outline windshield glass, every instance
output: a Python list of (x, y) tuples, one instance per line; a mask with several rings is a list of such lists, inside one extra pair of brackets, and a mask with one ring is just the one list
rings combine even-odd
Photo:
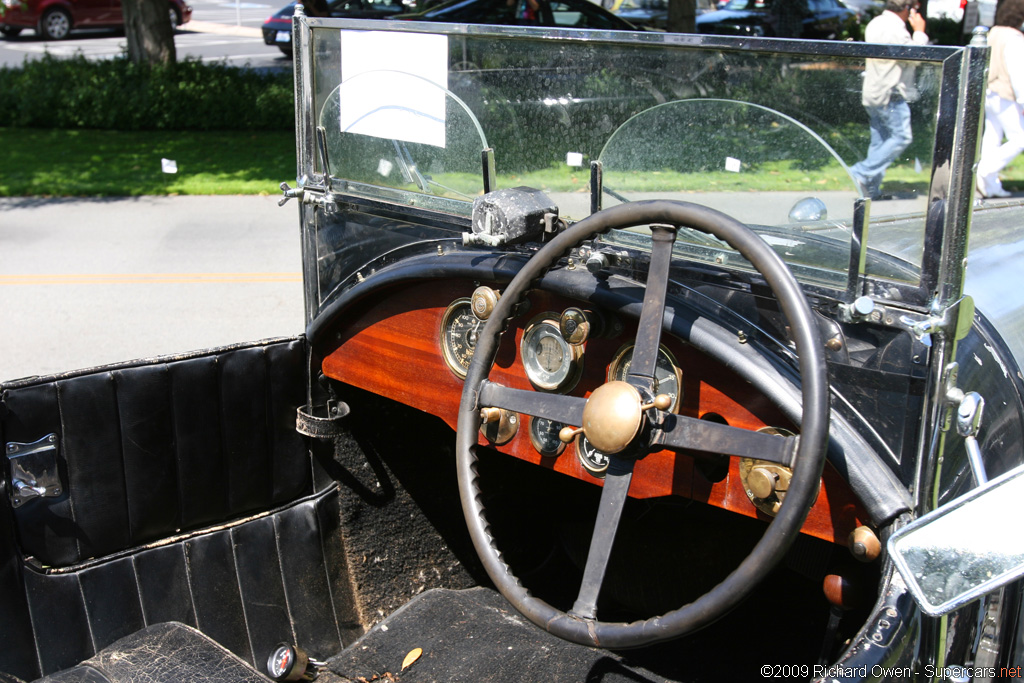
[[(463, 26), (447, 35), (435, 26), (412, 21), (396, 30), (369, 30), (382, 25), (360, 22), (356, 31), (319, 21), (312, 30), (314, 110), (326, 136), (333, 191), (466, 217), (489, 181), (491, 189), (529, 186), (547, 192), (567, 220), (583, 219), (593, 207), (651, 198), (682, 199), (720, 209), (759, 230), (805, 281), (841, 291), (847, 289), (856, 216), (924, 215), (929, 200), (933, 168), (948, 162), (941, 133), (942, 71), (957, 49), (932, 47), (916, 49), (834, 42), (737, 40), (666, 34), (567, 31), (545, 33), (528, 28)], [(865, 103), (865, 67), (900, 67), (913, 139), (873, 185), (859, 183), (853, 170), (868, 156), (874, 135)], [(925, 220), (920, 220), (909, 239), (922, 247), (898, 265), (868, 258), (865, 274), (916, 283), (924, 249)], [(688, 257), (723, 262), (718, 246), (696, 236), (679, 244)], [(643, 230), (602, 238), (643, 247)], [(885, 231), (866, 231), (869, 247), (884, 247)]]

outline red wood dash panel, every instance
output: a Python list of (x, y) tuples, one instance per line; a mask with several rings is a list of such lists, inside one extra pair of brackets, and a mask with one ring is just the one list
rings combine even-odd
[[(444, 363), (439, 330), (445, 309), (455, 299), (469, 296), (476, 285), (467, 281), (445, 281), (399, 287), (349, 310), (333, 332), (332, 348), (323, 360), (323, 371), (328, 377), (398, 401), (439, 417), (455, 430), (463, 383)], [(683, 371), (683, 397), (678, 412), (693, 417), (718, 416), (732, 426), (755, 430), (767, 426), (793, 428), (776, 408), (744, 380), (686, 344), (670, 338), (662, 338)], [(747, 498), (740, 480), (738, 459), (731, 457), (727, 474), (718, 482), (708, 481), (689, 455), (664, 451), (652, 454), (637, 463), (629, 495), (640, 498), (679, 494), (748, 516), (765, 518)], [(843, 479), (830, 467), (826, 467), (822, 488), (803, 528), (804, 533), (845, 545), (848, 534), (867, 517)], [(532, 388), (519, 358), (519, 343), (525, 326), (541, 312), (559, 312), (579, 302), (560, 299), (543, 292), (533, 292), (529, 311), (512, 323), (505, 334), (490, 380), (523, 390)], [(623, 332), (615, 338), (592, 339), (587, 343), (581, 379), (570, 394), (584, 397), (606, 380), (607, 367), (623, 344), (632, 342), (636, 321), (621, 320)], [(528, 435), (528, 422), (524, 419), (516, 436), (499, 451), (595, 484), (602, 484), (581, 466), (570, 443), (558, 458), (544, 458), (534, 449)]]

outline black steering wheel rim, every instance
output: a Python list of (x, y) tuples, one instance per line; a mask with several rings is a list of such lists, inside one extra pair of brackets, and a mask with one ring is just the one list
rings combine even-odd
[[(481, 332), (465, 382), (458, 418), (457, 441), (457, 471), (461, 501), (472, 541), (491, 580), (511, 604), (534, 623), (564, 639), (586, 645), (614, 648), (636, 647), (677, 637), (704, 627), (738, 605), (755, 587), (761, 577), (776, 566), (797, 536), (814, 499), (824, 463), (829, 421), (828, 385), (823, 351), (815, 319), (797, 282), (777, 254), (751, 230), (726, 214), (692, 203), (656, 200), (619, 205), (592, 215), (556, 236), (527, 262), (508, 286)], [(513, 315), (515, 305), (560, 257), (589, 238), (612, 229), (659, 224), (692, 227), (724, 241), (739, 252), (761, 273), (775, 294), (790, 327), (798, 355), (803, 411), (791, 483), (782, 507), (750, 554), (717, 586), (694, 601), (666, 614), (630, 623), (606, 622), (561, 611), (529, 593), (504, 561), (487, 524), (476, 468), (477, 435), (480, 426), (479, 397), (494, 361), (502, 333)]]

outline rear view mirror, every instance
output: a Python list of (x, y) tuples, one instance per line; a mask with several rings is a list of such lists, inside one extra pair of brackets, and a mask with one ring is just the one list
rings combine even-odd
[(1024, 493), (1024, 465), (980, 486), (895, 532), (888, 542), (889, 553), (915, 598), (925, 613), (934, 616), (945, 614), (1024, 575), (1024, 535), (1012, 520), (1019, 520)]

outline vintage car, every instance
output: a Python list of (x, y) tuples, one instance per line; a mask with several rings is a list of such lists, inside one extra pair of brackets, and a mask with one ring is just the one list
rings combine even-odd
[[(1023, 663), (1018, 511), (1024, 418), (1020, 202), (974, 204), (974, 179), (988, 48), (888, 45), (311, 18), (294, 16), (298, 185), (281, 188), (302, 222), (306, 328), (294, 336), (4, 383), (0, 419), (5, 452), (0, 670), (2, 680), (161, 681), (203, 680), (450, 681), (990, 680), (1013, 675)], [(859, 93), (866, 60), (895, 60), (914, 72), (920, 95), (911, 105), (915, 142), (887, 174), (882, 200), (863, 197), (849, 172), (870, 139)]]

